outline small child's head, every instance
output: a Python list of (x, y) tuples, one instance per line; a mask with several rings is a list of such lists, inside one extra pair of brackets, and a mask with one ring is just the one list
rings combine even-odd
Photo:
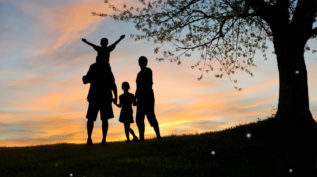
[(123, 82), (122, 85), (122, 90), (127, 91), (130, 89), (129, 83), (127, 82)]
[(102, 38), (100, 42), (100, 45), (103, 47), (107, 47), (108, 43), (108, 39), (106, 38)]

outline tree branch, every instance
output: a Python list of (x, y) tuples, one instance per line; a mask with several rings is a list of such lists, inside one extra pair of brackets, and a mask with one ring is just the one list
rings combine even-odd
[(179, 9), (181, 10), (178, 11), (174, 14), (172, 15), (175, 16), (184, 11), (192, 5), (199, 1), (200, 0), (193, 0), (191, 1), (186, 5)]
[(202, 16), (205, 18), (210, 18), (211, 16), (206, 14), (206, 13), (201, 10), (192, 10), (192, 12), (196, 12), (204, 15)]

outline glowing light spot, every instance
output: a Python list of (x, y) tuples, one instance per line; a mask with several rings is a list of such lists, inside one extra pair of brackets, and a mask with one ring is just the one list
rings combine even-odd
[(289, 173), (292, 173), (293, 171), (293, 169), (289, 169)]
[(216, 153), (216, 151), (212, 150), (211, 153), (211, 155), (215, 155)]
[(252, 134), (251, 133), (247, 133), (246, 136), (249, 140), (252, 136)]
[(295, 70), (295, 74), (299, 74), (299, 71), (297, 70)]
[(73, 173), (70, 173), (69, 176), (72, 177), (73, 177)]

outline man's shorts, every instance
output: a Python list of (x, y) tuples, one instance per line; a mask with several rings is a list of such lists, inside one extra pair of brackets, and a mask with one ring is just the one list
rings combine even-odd
[(101, 120), (106, 120), (110, 119), (114, 117), (112, 107), (112, 103), (103, 103), (89, 102), (88, 109), (86, 116), (87, 119), (91, 120), (96, 121), (97, 116), (99, 111), (100, 111), (100, 114)]
[(145, 115), (147, 116), (148, 121), (152, 127), (158, 124), (154, 110), (154, 106), (152, 107), (148, 107), (146, 108), (142, 106), (137, 106), (136, 118), (136, 122), (137, 124), (140, 123), (144, 123)]

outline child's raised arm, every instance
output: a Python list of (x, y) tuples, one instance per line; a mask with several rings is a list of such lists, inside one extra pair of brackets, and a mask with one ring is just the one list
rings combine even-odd
[(125, 35), (121, 35), (119, 39), (111, 45), (109, 47), (110, 51), (114, 50), (114, 49), (119, 42), (124, 38), (125, 38)]
[(87, 44), (91, 46), (96, 50), (98, 49), (98, 46), (92, 43), (91, 43), (84, 38), (82, 38), (82, 41)]

